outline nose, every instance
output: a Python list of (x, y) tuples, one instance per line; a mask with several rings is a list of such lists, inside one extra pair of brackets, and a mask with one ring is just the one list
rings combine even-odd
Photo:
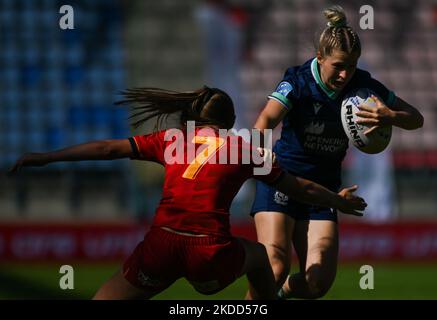
[(347, 79), (348, 72), (346, 71), (348, 70), (341, 70), (338, 75), (339, 75), (339, 77), (343, 80)]

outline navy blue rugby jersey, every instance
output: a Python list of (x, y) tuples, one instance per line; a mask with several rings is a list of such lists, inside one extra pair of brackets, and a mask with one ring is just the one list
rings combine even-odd
[(388, 106), (392, 106), (395, 99), (394, 93), (386, 88), (383, 84), (372, 78), (369, 72), (357, 68), (353, 77), (346, 87), (340, 92), (336, 92), (327, 88), (321, 80), (318, 68), (317, 59), (315, 58), (300, 66), (288, 68), (283, 79), (269, 98), (277, 100), (289, 110), (283, 121), (283, 126), (280, 139), (275, 143), (274, 150), (280, 165), (285, 169), (294, 174), (317, 182), (335, 191), (341, 186), (341, 163), (345, 156), (348, 145), (348, 139), (342, 127), (340, 112), (343, 98), (350, 90), (360, 88), (368, 88), (375, 92)]

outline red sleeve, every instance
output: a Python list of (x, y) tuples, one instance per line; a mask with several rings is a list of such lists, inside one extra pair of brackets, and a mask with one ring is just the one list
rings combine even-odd
[(129, 138), (132, 148), (134, 156), (133, 155), (132, 159), (136, 159), (152, 161), (164, 164), (164, 154), (165, 144), (163, 131), (152, 133), (152, 134), (140, 136), (136, 136)]

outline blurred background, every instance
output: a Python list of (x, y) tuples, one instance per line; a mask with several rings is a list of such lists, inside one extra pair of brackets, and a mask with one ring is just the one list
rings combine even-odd
[[(159, 165), (126, 160), (51, 164), (45, 168), (26, 169), (14, 177), (5, 176), (7, 171), (22, 153), (47, 151), (92, 140), (120, 138), (152, 132), (153, 122), (133, 131), (129, 130), (128, 111), (112, 104), (120, 98), (118, 92), (128, 87), (150, 86), (178, 90), (192, 90), (205, 84), (225, 89), (232, 97), (238, 110), (236, 128), (251, 128), (266, 101), (266, 96), (273, 91), (287, 67), (303, 63), (315, 55), (314, 43), (317, 35), (325, 26), (322, 10), (332, 4), (340, 4), (346, 10), (350, 24), (360, 35), (363, 50), (360, 65), (402, 98), (419, 109), (425, 118), (424, 128), (414, 131), (394, 129), (389, 149), (375, 156), (364, 155), (351, 147), (344, 164), (344, 184), (357, 183), (370, 206), (361, 220), (340, 216), (340, 264), (336, 282), (326, 299), (437, 299), (437, 89), (437, 2), (429, 0), (409, 1), (390, 0), (386, 1), (250, 0), (209, 1), (191, 0), (92, 0), (0, 0), (0, 299), (56, 298), (69, 299), (89, 299), (106, 278), (116, 271), (147, 229), (161, 194), (163, 170)], [(231, 210), (235, 233), (254, 238), (253, 222), (249, 216), (254, 190), (254, 182), (248, 182), (238, 195)], [(210, 297), (198, 295), (182, 280), (157, 298), (170, 299), (242, 299), (247, 285), (244, 278), (221, 293)], [(62, 264), (72, 265), (75, 272), (75, 290), (61, 290), (59, 269)], [(374, 266), (375, 290), (361, 290), (359, 268), (364, 264)], [(374, 11), (374, 29), (360, 30), (360, 7), (370, 4)], [(58, 11), (66, 3), (74, 9), (74, 29), (61, 30), (59, 23), (64, 14)]]

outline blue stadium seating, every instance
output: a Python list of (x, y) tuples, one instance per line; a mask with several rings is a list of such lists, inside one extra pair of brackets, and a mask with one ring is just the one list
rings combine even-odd
[[(58, 28), (59, 14), (58, 2), (51, 0), (32, 1), (24, 0), (2, 0), (0, 4), (0, 29), (2, 30), (0, 59), (2, 67), (0, 73), (0, 84), (5, 90), (0, 91), (1, 112), (0, 121), (0, 133), (2, 144), (3, 159), (12, 159), (20, 154), (34, 149), (47, 150), (57, 148), (73, 143), (80, 143), (90, 140), (112, 138), (113, 134), (119, 136), (128, 136), (128, 130), (125, 117), (114, 116), (114, 112), (119, 115), (113, 105), (114, 92), (125, 88), (121, 36), (121, 26), (116, 1), (95, 1), (87, 3), (74, 2), (76, 19), (75, 23), (81, 22), (81, 27), (74, 30), (62, 30)], [(100, 21), (111, 21), (109, 28), (105, 29), (106, 36), (100, 34)], [(5, 166), (7, 162), (1, 161), (0, 166)], [(117, 163), (109, 165), (117, 167)]]

